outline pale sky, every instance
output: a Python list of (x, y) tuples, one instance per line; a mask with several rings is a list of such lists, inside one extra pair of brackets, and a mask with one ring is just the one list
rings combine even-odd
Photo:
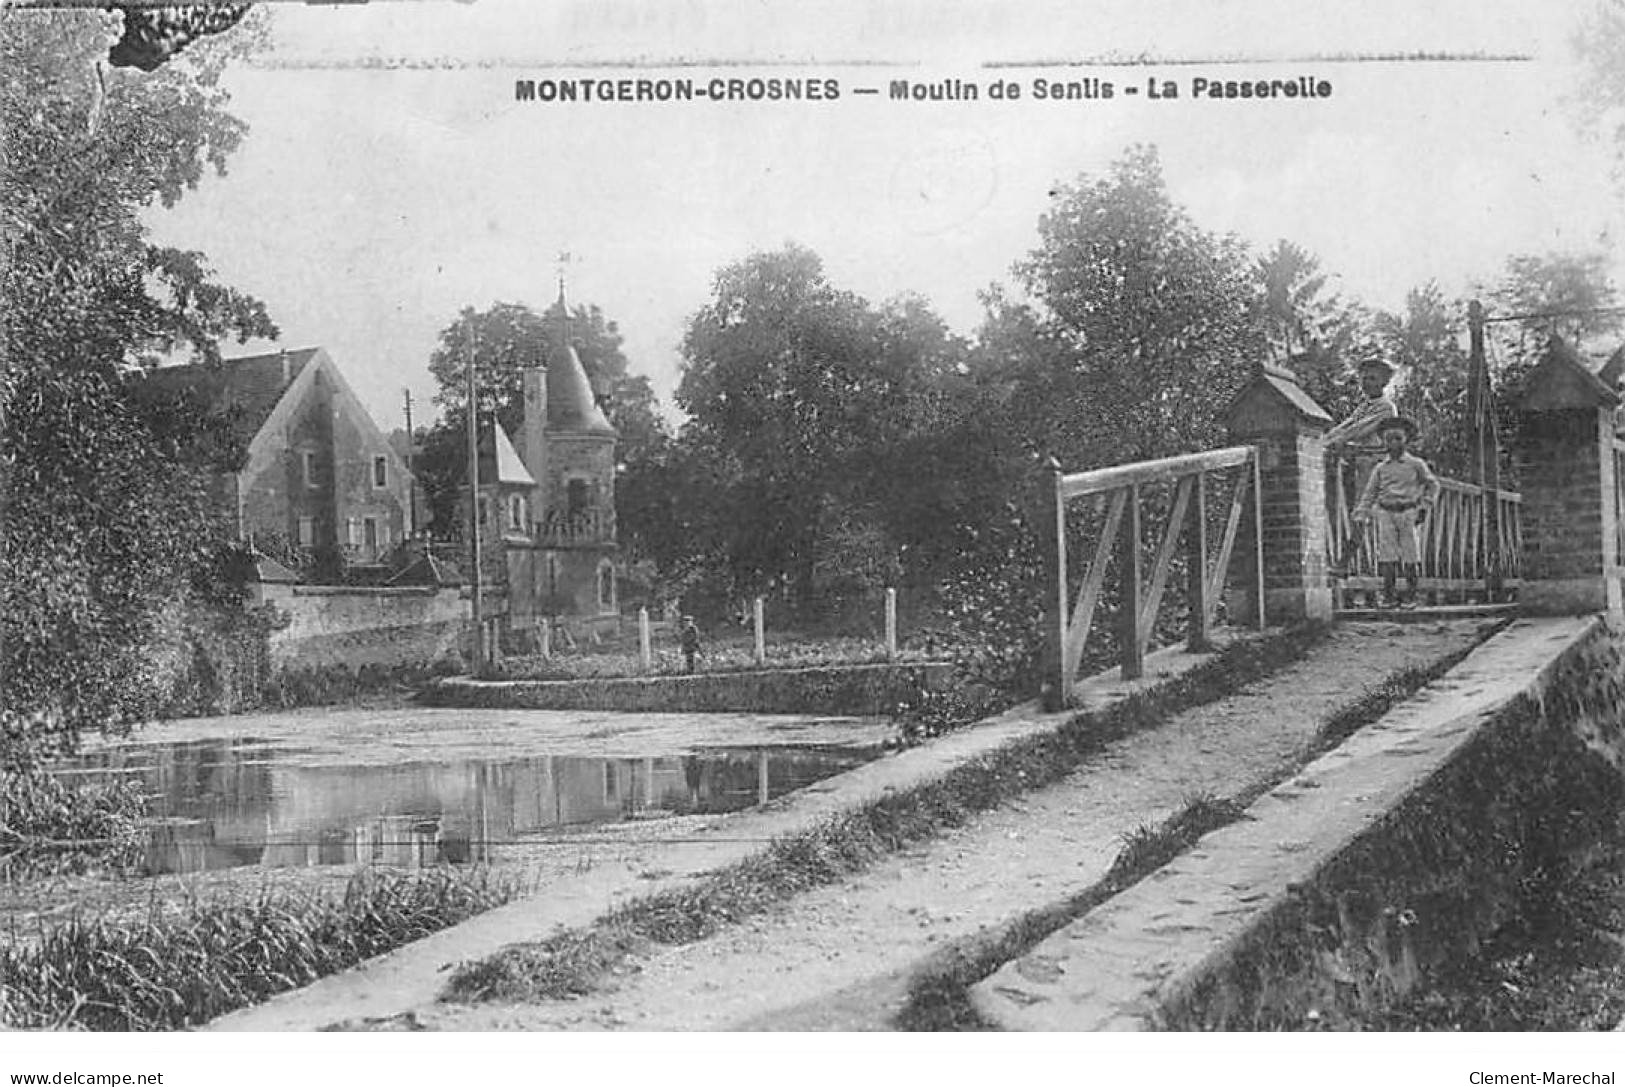
[[(1031, 249), (1053, 183), (1104, 170), (1133, 141), (1158, 145), (1172, 194), (1205, 229), (1237, 233), (1261, 251), (1283, 236), (1317, 254), (1343, 294), (1388, 309), (1430, 277), (1452, 292), (1494, 277), (1510, 254), (1608, 248), (1624, 285), (1625, 200), (1609, 180), (1604, 152), (1575, 135), (1569, 45), (1582, 3), (1500, 2), (1317, 4), (1238, 0), (1217, 3), (721, 2), (717, 0), (375, 1), (363, 7), (275, 7), (275, 52), (230, 76), (235, 111), (253, 126), (226, 179), (210, 178), (174, 210), (150, 216), (161, 241), (206, 251), (225, 280), (267, 301), (289, 347), (324, 344), (384, 429), (401, 425), (401, 389), (411, 387), (425, 423), (434, 386), (425, 368), (437, 334), (462, 306), (514, 300), (542, 308), (555, 296), (555, 255), (568, 250), (571, 299), (598, 304), (622, 328), (633, 371), (647, 373), (669, 405), (685, 319), (705, 302), (719, 266), (793, 239), (821, 254), (831, 281), (878, 302), (903, 291), (922, 293), (959, 332), (971, 333), (981, 315), (976, 294)], [(833, 102), (653, 103), (515, 101), (516, 78), (838, 79), (842, 95)], [(1329, 81), (1330, 97), (1279, 101), (1193, 101), (1191, 80), (1298, 78)], [(885, 92), (891, 79), (977, 84), (976, 102), (891, 102)], [(1111, 100), (1034, 101), (1030, 83), (1035, 78), (1112, 81)], [(1525, 60), (1354, 61), (1415, 53), (1533, 57)], [(990, 101), (986, 86), (996, 78), (1021, 85), (1021, 101)], [(1173, 80), (1180, 98), (1148, 100), (1146, 80)]]

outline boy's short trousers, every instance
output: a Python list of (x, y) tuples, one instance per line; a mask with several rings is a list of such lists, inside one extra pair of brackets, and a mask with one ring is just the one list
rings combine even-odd
[(1376, 530), (1377, 562), (1418, 563), (1419, 559), (1418, 539), (1415, 507), (1399, 510), (1389, 510), (1378, 507), (1371, 511)]

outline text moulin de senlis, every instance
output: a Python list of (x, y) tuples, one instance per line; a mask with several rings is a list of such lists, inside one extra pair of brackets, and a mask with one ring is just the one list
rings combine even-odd
[(1143, 85), (1123, 84), (1095, 77), (1067, 80), (1038, 77), (1025, 84), (1010, 80), (994, 80), (984, 84), (958, 79), (927, 81), (892, 80), (887, 91), (892, 100), (937, 101), (976, 101), (985, 95), (988, 99), (1011, 101), (1027, 98), (1040, 101), (1099, 100), (1136, 96), (1154, 100), (1188, 98), (1203, 99), (1310, 99), (1331, 97), (1333, 90), (1330, 81), (1312, 76), (1298, 76), (1290, 78), (1216, 80), (1205, 77), (1192, 77), (1183, 93), (1179, 81), (1149, 76)]

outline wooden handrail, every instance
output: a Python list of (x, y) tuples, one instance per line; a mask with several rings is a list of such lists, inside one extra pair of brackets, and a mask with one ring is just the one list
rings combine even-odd
[[(1107, 567), (1114, 554), (1120, 556), (1117, 615), (1121, 674), (1127, 679), (1141, 675), (1161, 602), (1183, 539), (1189, 609), (1188, 640), (1193, 649), (1205, 648), (1245, 508), (1250, 505), (1256, 621), (1264, 625), (1264, 598), (1261, 550), (1260, 465), (1256, 448), (1248, 445), (1064, 475), (1053, 459), (1049, 464), (1054, 591), (1050, 623), (1055, 703), (1065, 705), (1076, 680), (1099, 602), (1104, 594)], [(1069, 592), (1066, 516), (1068, 500), (1094, 495), (1101, 524), (1074, 600)], [(1159, 482), (1174, 483), (1167, 519), (1147, 570), (1142, 555), (1142, 487)], [(1232, 491), (1216, 558), (1211, 551), (1207, 522), (1210, 472), (1243, 467)]]
[(1068, 499), (1085, 496), (1129, 485), (1173, 481), (1185, 476), (1243, 465), (1254, 452), (1253, 446), (1237, 446), (1217, 450), (1120, 465), (1062, 476), (1060, 482), (1061, 498)]

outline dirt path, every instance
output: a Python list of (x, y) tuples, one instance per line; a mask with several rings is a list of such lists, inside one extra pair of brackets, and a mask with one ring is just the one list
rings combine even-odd
[(437, 1005), (415, 1012), (419, 1025), (440, 1030), (570, 1030), (883, 1029), (901, 1006), (910, 974), (921, 962), (947, 946), (1038, 906), (1078, 893), (1100, 879), (1122, 846), (1124, 835), (1167, 818), (1196, 795), (1233, 796), (1290, 768), (1327, 716), (1395, 673), (1439, 660), (1468, 647), (1488, 628), (1481, 620), (1429, 624), (1340, 624), (1329, 640), (1296, 664), (1233, 697), (1184, 713), (1157, 730), (1128, 737), (1062, 783), (988, 814), (922, 848), (894, 856), (856, 879), (802, 896), (776, 912), (750, 920), (709, 941), (658, 951), (612, 991), (579, 1000), (530, 1005)]

